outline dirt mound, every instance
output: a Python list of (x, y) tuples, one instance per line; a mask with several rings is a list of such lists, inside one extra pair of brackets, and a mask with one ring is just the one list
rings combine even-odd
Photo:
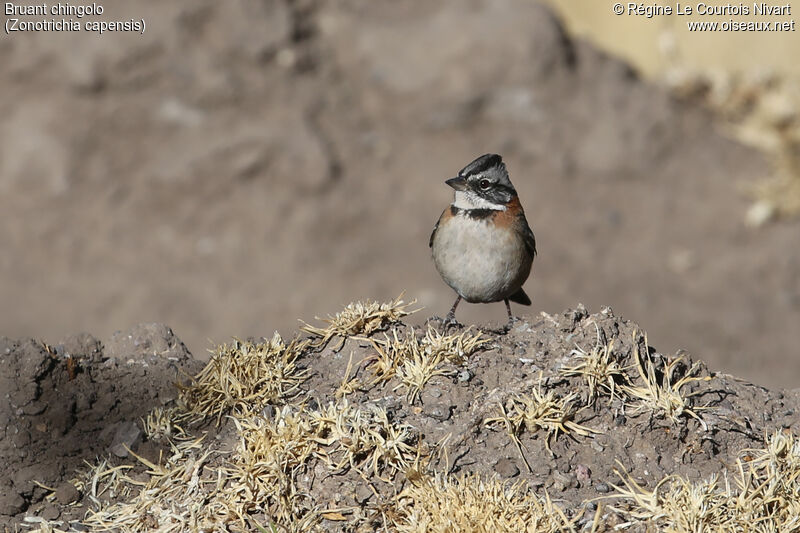
[[(536, 522), (536, 531), (576, 531), (591, 522), (600, 532), (627, 521), (633, 524), (656, 520), (670, 499), (698, 493), (719, 500), (703, 520), (712, 525), (728, 507), (736, 520), (753, 519), (773, 528), (797, 518), (786, 504), (786, 485), (774, 483), (774, 468), (789, 468), (800, 451), (794, 440), (798, 394), (773, 392), (706, 368), (683, 353), (667, 356), (650, 347), (641, 328), (606, 309), (590, 315), (582, 306), (559, 314), (521, 318), (511, 329), (444, 327), (435, 317), (416, 329), (400, 320), (410, 308), (398, 302), (352, 304), (321, 326), (304, 326), (302, 337), (238, 341), (217, 347), (211, 361), (181, 393), (177, 405), (170, 402), (178, 391), (169, 384), (197, 365), (165, 326), (146, 326), (111, 342), (120, 352), (107, 357), (97, 341), (86, 336), (49, 348), (31, 341), (8, 342), (3, 362), (8, 385), (37, 384), (14, 392), (1, 445), (11, 460), (0, 479), (13, 495), (2, 500), (9, 525), (23, 518), (62, 530), (117, 528), (127, 531), (226, 528), (233, 530), (261, 528), (416, 531), (435, 530), (442, 518), (469, 528), (478, 523), (508, 531)], [(121, 458), (114, 443), (126, 437), (138, 454)], [(712, 476), (745, 480), (741, 486), (716, 486)], [(71, 373), (65, 354), (80, 354), (78, 371)], [(737, 512), (732, 501), (752, 502)], [(93, 465), (75, 473), (84, 459)]]
[(8, 525), (9, 516), (23, 515), (34, 507), (43, 518), (56, 518), (60, 513), (58, 509), (80, 499), (82, 495), (69, 480), (89, 463), (109, 454), (117, 458), (129, 457), (127, 447), (136, 451), (142, 442), (141, 418), (154, 407), (164, 405), (174, 399), (176, 391), (174, 384), (196, 372), (200, 366), (168, 327), (156, 324), (144, 324), (116, 334), (104, 346), (98, 339), (86, 334), (72, 336), (53, 346), (30, 339), (16, 341), (5, 338), (0, 339), (0, 388), (5, 394), (0, 410), (0, 454), (4, 459), (0, 474), (0, 525)]
[[(432, 226), (452, 194), (442, 182), (477, 155), (491, 151), (503, 154), (541, 248), (527, 289), (537, 310), (562, 309), (580, 300), (595, 308), (606, 304), (651, 326), (651, 340), (668, 350), (689, 349), (720, 367), (757, 381), (789, 386), (800, 378), (793, 332), (800, 305), (796, 224), (786, 223), (751, 232), (742, 226), (746, 205), (735, 185), (767, 174), (759, 155), (720, 136), (708, 111), (676, 100), (663, 89), (644, 82), (626, 65), (569, 36), (548, 9), (527, 0), (410, 2), (304, 0), (280, 1), (144, 0), (106, 7), (107, 20), (146, 19), (144, 35), (29, 33), (0, 41), (0, 76), (2, 87), (0, 142), (0, 272), (0, 300), (19, 303), (0, 308), (5, 335), (55, 338), (86, 329), (104, 337), (122, 324), (156, 321), (171, 324), (198, 357), (211, 339), (263, 334), (265, 327), (288, 334), (308, 309), (332, 311), (354, 298), (389, 298), (406, 289), (430, 309), (447, 310), (453, 298), (431, 264), (427, 242)], [(464, 306), (465, 320), (499, 320), (502, 309)]]

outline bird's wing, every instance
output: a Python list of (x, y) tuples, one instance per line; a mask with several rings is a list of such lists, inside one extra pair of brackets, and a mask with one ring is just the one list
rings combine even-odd
[(524, 215), (520, 215), (517, 227), (524, 241), (527, 250), (533, 258), (537, 254), (535, 237)]
[(439, 222), (437, 219), (437, 221), (430, 236), (429, 243), (429, 247), (431, 247), (432, 248), (434, 237), (439, 226)]
[(451, 207), (445, 209), (440, 216), (435, 225), (431, 234), (429, 241), (429, 247), (433, 248), (432, 247), (435, 235), (439, 227), (439, 226), (443, 219), (448, 218), (454, 216), (454, 209), (451, 205)]

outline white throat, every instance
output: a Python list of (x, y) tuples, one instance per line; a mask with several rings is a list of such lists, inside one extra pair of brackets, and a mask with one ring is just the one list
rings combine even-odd
[(455, 199), (452, 205), (460, 209), (470, 210), (471, 209), (487, 209), (501, 211), (506, 210), (506, 206), (501, 204), (497, 204), (489, 201), (479, 196), (471, 191), (455, 191)]

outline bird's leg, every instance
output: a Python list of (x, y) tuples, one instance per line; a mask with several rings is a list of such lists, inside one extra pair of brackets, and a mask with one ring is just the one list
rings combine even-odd
[(446, 325), (459, 325), (455, 318), (455, 313), (456, 309), (462, 298), (459, 294), (456, 300), (446, 317), (444, 323)]
[(512, 326), (515, 319), (515, 318), (512, 313), (509, 299), (504, 299), (504, 300), (507, 311), (508, 317), (508, 321), (506, 325), (506, 330), (510, 330)]

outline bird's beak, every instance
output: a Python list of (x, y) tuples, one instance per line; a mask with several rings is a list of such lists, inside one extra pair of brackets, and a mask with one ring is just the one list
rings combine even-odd
[(467, 187), (467, 183), (466, 178), (459, 176), (446, 180), (445, 183), (457, 191), (464, 191)]

